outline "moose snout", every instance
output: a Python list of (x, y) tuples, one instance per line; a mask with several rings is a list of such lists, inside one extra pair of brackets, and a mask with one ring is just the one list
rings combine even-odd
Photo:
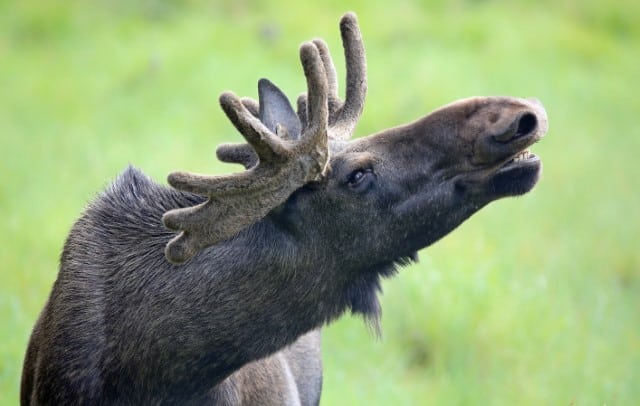
[(474, 165), (481, 165), (504, 161), (511, 158), (521, 152), (544, 136), (548, 129), (547, 114), (542, 104), (536, 99), (530, 99), (503, 97), (490, 97), (471, 100), (475, 104), (469, 104), (475, 109), (475, 113), (468, 122), (466, 136), (474, 141), (474, 151), (472, 161)]
[(492, 139), (497, 142), (502, 143), (507, 143), (523, 137), (533, 137), (538, 138), (545, 134), (548, 128), (547, 115), (543, 105), (537, 98), (528, 98), (526, 99), (515, 99), (518, 103), (520, 111), (513, 116), (513, 120), (506, 128), (493, 135)]

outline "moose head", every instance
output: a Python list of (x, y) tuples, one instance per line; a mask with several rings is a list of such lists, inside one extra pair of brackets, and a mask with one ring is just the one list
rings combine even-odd
[(166, 246), (166, 257), (173, 263), (184, 262), (202, 249), (233, 237), (250, 225), (265, 219), (306, 247), (312, 246), (322, 260), (354, 261), (352, 265), (365, 267), (413, 256), (416, 251), (438, 240), (486, 204), (498, 198), (523, 194), (531, 190), (538, 180), (541, 169), (541, 160), (527, 149), (547, 132), (547, 114), (538, 100), (507, 97), (478, 97), (457, 101), (409, 124), (385, 130), (365, 138), (350, 140), (363, 109), (366, 91), (366, 65), (364, 47), (354, 14), (346, 14), (340, 24), (346, 63), (346, 96), (344, 102), (339, 98), (336, 72), (326, 44), (321, 40), (305, 43), (300, 47), (300, 57), (307, 82), (307, 93), (298, 98), (296, 114), (285, 95), (272, 83), (263, 78), (258, 84), (259, 102), (225, 93), (219, 98), (223, 110), (249, 144), (221, 145), (216, 153), (221, 161), (243, 164), (247, 171), (227, 176), (210, 176), (181, 172), (170, 174), (168, 181), (174, 188), (207, 196), (209, 200), (196, 206), (169, 211), (162, 218), (166, 226), (181, 233)]

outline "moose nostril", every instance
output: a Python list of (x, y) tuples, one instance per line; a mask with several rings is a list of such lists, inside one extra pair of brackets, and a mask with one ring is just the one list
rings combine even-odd
[(515, 136), (516, 137), (524, 136), (530, 134), (537, 126), (537, 119), (535, 115), (531, 113), (526, 113), (519, 118), (517, 130)]

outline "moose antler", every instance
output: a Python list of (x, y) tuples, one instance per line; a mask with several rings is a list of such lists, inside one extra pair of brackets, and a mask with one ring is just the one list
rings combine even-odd
[[(363, 110), (367, 87), (366, 80), (366, 60), (364, 47), (356, 16), (352, 13), (346, 13), (340, 21), (340, 26), (346, 64), (346, 94), (344, 103), (338, 96), (338, 86), (336, 70), (327, 45), (322, 39), (313, 40), (313, 44), (318, 48), (327, 79), (328, 91), (329, 124), (328, 135), (330, 139), (345, 140), (350, 138)], [(217, 157), (224, 162), (243, 164), (248, 169), (257, 164), (257, 157), (251, 147), (246, 144), (222, 144), (217, 151)], [(247, 97), (242, 100), (243, 104), (266, 124), (269, 119), (265, 116), (264, 109), (268, 109), (277, 103), (273, 97), (267, 100), (265, 96), (270, 93), (260, 91), (260, 103)], [(307, 112), (308, 94), (301, 94), (297, 101), (297, 115), (302, 126), (306, 125), (308, 116)], [(274, 86), (276, 92), (281, 91)]]
[(195, 206), (167, 211), (162, 220), (166, 227), (181, 232), (166, 245), (165, 254), (168, 260), (174, 263), (181, 263), (192, 257), (201, 249), (232, 237), (245, 228), (266, 216), (269, 211), (281, 204), (296, 190), (309, 182), (320, 181), (328, 173), (328, 136), (340, 139), (348, 138), (353, 130), (362, 111), (366, 89), (366, 74), (364, 50), (355, 15), (350, 12), (341, 19), (341, 30), (347, 65), (347, 90), (344, 104), (338, 99), (335, 69), (325, 43), (320, 40), (304, 43), (300, 49), (300, 57), (307, 82), (307, 94), (298, 101), (298, 120), (287, 99), (277, 87), (264, 79), (259, 82), (260, 104), (248, 99), (240, 99), (229, 91), (220, 95), (220, 104), (229, 119), (249, 144), (228, 144), (220, 147), (216, 153), (222, 161), (241, 163), (249, 170), (226, 176), (211, 176), (176, 171), (168, 176), (169, 184), (179, 190), (208, 196), (208, 201)]

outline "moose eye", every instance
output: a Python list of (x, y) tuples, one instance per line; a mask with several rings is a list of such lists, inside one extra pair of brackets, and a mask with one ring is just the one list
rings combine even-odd
[(348, 185), (353, 188), (356, 188), (364, 184), (366, 179), (370, 178), (372, 174), (372, 169), (359, 169), (350, 173), (347, 180)]

